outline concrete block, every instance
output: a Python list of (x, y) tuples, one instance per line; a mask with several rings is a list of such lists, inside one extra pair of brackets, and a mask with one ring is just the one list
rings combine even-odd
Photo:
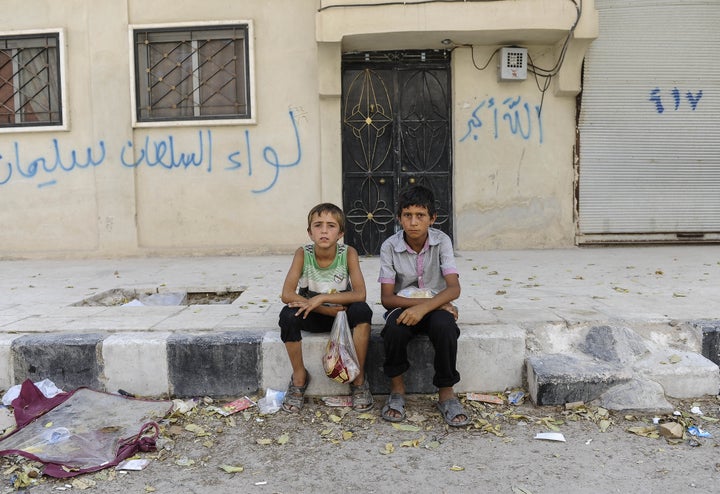
[(105, 390), (100, 378), (102, 371), (102, 363), (99, 357), (101, 344), (105, 335), (99, 334), (59, 334), (53, 335), (45, 334), (43, 335), (28, 335), (19, 337), (12, 342), (13, 363), (14, 377), (19, 382), (29, 379), (35, 382), (48, 378), (63, 390), (68, 391), (81, 387), (86, 387), (98, 390)]
[(608, 362), (620, 363), (625, 365), (636, 360), (649, 352), (647, 347), (640, 336), (631, 329), (623, 327), (603, 325), (590, 327), (584, 339), (579, 345), (579, 349), (591, 357), (597, 359)]
[(488, 392), (501, 391), (522, 386), (526, 346), (525, 331), (516, 325), (482, 325), (478, 326), (461, 326), (461, 334), (458, 344), (458, 370), (462, 379), (455, 387), (455, 392)]
[(174, 334), (167, 339), (168, 377), (171, 396), (184, 397), (202, 396), (221, 397), (234, 397), (257, 392), (259, 388), (259, 371), (261, 364), (261, 349), (262, 333), (245, 331), (228, 332), (195, 335), (189, 334)]
[[(305, 366), (311, 377), (311, 381), (306, 392), (306, 396), (321, 396), (344, 395), (349, 394), (349, 385), (338, 383), (326, 377), (323, 367), (322, 360), (327, 342), (329, 337), (329, 333), (316, 334), (303, 332), (302, 349)], [(285, 347), (280, 338), (280, 330), (268, 330), (264, 335), (262, 343), (262, 378), (261, 383), (263, 389), (273, 389), (282, 391), (286, 390), (293, 371)], [(370, 379), (371, 389), (374, 383)]]
[(707, 395), (717, 395), (720, 390), (720, 372), (717, 364), (697, 353), (680, 351), (668, 349), (653, 353), (635, 364), (634, 368), (638, 375), (650, 380), (658, 382), (663, 388), (667, 396), (679, 399), (700, 397)]
[[(516, 326), (502, 325), (462, 327), (458, 347), (458, 369), (462, 380), (455, 386), (456, 392), (479, 391), (499, 391), (522, 385), (523, 366), (525, 359), (525, 331)], [(329, 333), (319, 334), (303, 333), (303, 353), (305, 365), (313, 378), (307, 390), (309, 396), (341, 395), (349, 392), (348, 386), (332, 381), (325, 376), (322, 361)], [(408, 344), (408, 354), (410, 367), (405, 376), (405, 384), (407, 393), (434, 393), (438, 390), (432, 383), (434, 372), (433, 362), (434, 350), (428, 338), (420, 334)], [(284, 345), (280, 339), (279, 331), (268, 331), (263, 340), (262, 387), (285, 390), (292, 372)], [(384, 349), (380, 327), (373, 327), (366, 362), (366, 374), (373, 394), (388, 394), (390, 390), (390, 379), (383, 373)]]
[(666, 400), (663, 387), (657, 382), (644, 379), (632, 379), (626, 383), (618, 384), (602, 394), (598, 401), (601, 406), (610, 410), (659, 415), (669, 414), (673, 412), (674, 407)]
[(12, 342), (19, 337), (15, 334), (0, 334), (0, 389), (6, 390), (14, 385), (20, 383), (15, 382), (14, 373), (12, 353)]
[[(408, 343), (407, 353), (410, 366), (404, 377), (406, 392), (410, 394), (427, 394), (434, 393), (438, 390), (432, 383), (434, 372), (433, 362), (434, 356), (434, 350), (427, 336), (419, 335)], [(372, 335), (366, 365), (368, 378), (374, 393), (379, 394), (390, 394), (390, 379), (384, 374), (383, 367), (385, 356), (384, 343), (380, 334), (382, 328), (377, 328)]]
[(632, 376), (629, 370), (620, 366), (599, 362), (570, 355), (560, 354), (548, 354), (529, 357), (526, 362), (527, 372), (528, 390), (532, 401), (538, 405), (560, 405), (570, 402), (580, 401), (588, 402), (597, 398), (608, 389), (617, 384), (627, 382)]
[[(314, 334), (310, 333), (303, 333), (302, 347), (305, 366), (313, 378), (307, 390), (307, 396), (349, 395), (349, 385), (338, 383), (326, 377), (322, 363), (326, 345), (329, 337), (329, 333)], [(405, 376), (406, 392), (411, 393), (433, 393), (437, 390), (432, 384), (433, 370), (433, 349), (427, 337), (422, 335), (409, 342), (408, 349), (410, 368)], [(285, 348), (280, 338), (279, 331), (267, 332), (263, 342), (263, 388), (286, 390), (292, 371)], [(380, 333), (380, 328), (375, 327), (372, 332), (366, 360), (366, 375), (373, 394), (389, 394), (390, 380), (383, 374), (384, 350), (383, 343)]]
[(151, 397), (160, 397), (169, 394), (167, 344), (166, 340), (172, 333), (127, 333), (112, 335), (105, 339), (102, 346), (102, 354), (104, 365), (104, 373), (107, 391), (116, 392), (120, 389), (138, 396)]
[(699, 321), (691, 321), (690, 324), (701, 332), (702, 344), (702, 355), (716, 364), (720, 366), (720, 320), (701, 320)]

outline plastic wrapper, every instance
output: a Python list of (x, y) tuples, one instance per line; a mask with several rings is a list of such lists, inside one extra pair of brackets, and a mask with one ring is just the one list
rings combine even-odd
[[(170, 413), (171, 402), (138, 400), (80, 388), (62, 403), (0, 440), (0, 455), (17, 454), (51, 465), (62, 466), (54, 476), (70, 476), (76, 472), (93, 471), (115, 463), (121, 449), (130, 442), (137, 442), (151, 424), (157, 429), (155, 422)], [(15, 401), (14, 406), (20, 402)]]
[(431, 289), (427, 288), (407, 287), (397, 293), (397, 295), (402, 297), (409, 298), (431, 298), (436, 295), (435, 291)]
[(330, 338), (327, 344), (323, 359), (323, 365), (327, 376), (332, 379), (340, 383), (346, 383), (354, 381), (359, 374), (359, 364), (347, 318), (345, 311), (339, 311), (336, 316), (331, 331)]

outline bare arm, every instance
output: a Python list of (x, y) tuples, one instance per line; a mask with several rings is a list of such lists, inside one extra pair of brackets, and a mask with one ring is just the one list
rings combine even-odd
[[(319, 294), (309, 299), (304, 298), (295, 292), (302, 271), (304, 256), (302, 249), (298, 249), (283, 287), (283, 295), (282, 300), (291, 307), (299, 308), (296, 315), (306, 317), (312, 311), (322, 314), (333, 316), (349, 304), (366, 300), (365, 282), (359, 264), (359, 258), (356, 250), (348, 245), (347, 259), (349, 276), (352, 287), (351, 291), (326, 294)], [(323, 304), (332, 304), (336, 307), (329, 307)], [(298, 258), (299, 256), (299, 266), (295, 270)]]
[(283, 303), (287, 304), (304, 300), (302, 296), (297, 293), (297, 288), (302, 272), (304, 261), (304, 252), (302, 248), (298, 248), (295, 252), (292, 262), (285, 279), (282, 290), (281, 299)]

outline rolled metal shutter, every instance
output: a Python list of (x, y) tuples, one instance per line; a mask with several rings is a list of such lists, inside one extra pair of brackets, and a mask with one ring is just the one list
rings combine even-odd
[(720, 5), (719, 1), (595, 0), (600, 17), (600, 36), (590, 47), (585, 61), (583, 90), (579, 120), (579, 185), (578, 189), (579, 241), (637, 235), (653, 241), (653, 235), (711, 234), (720, 232), (720, 66), (718, 54), (720, 47)]

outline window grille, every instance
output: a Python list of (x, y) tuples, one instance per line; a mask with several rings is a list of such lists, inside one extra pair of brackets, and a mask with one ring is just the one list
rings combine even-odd
[(59, 37), (58, 33), (32, 35), (0, 36), (0, 128), (31, 126), (62, 125)]
[(189, 28), (171, 28), (134, 30), (136, 82), (136, 117), (138, 122), (221, 119), (251, 119), (248, 53), (248, 25), (243, 25)]

